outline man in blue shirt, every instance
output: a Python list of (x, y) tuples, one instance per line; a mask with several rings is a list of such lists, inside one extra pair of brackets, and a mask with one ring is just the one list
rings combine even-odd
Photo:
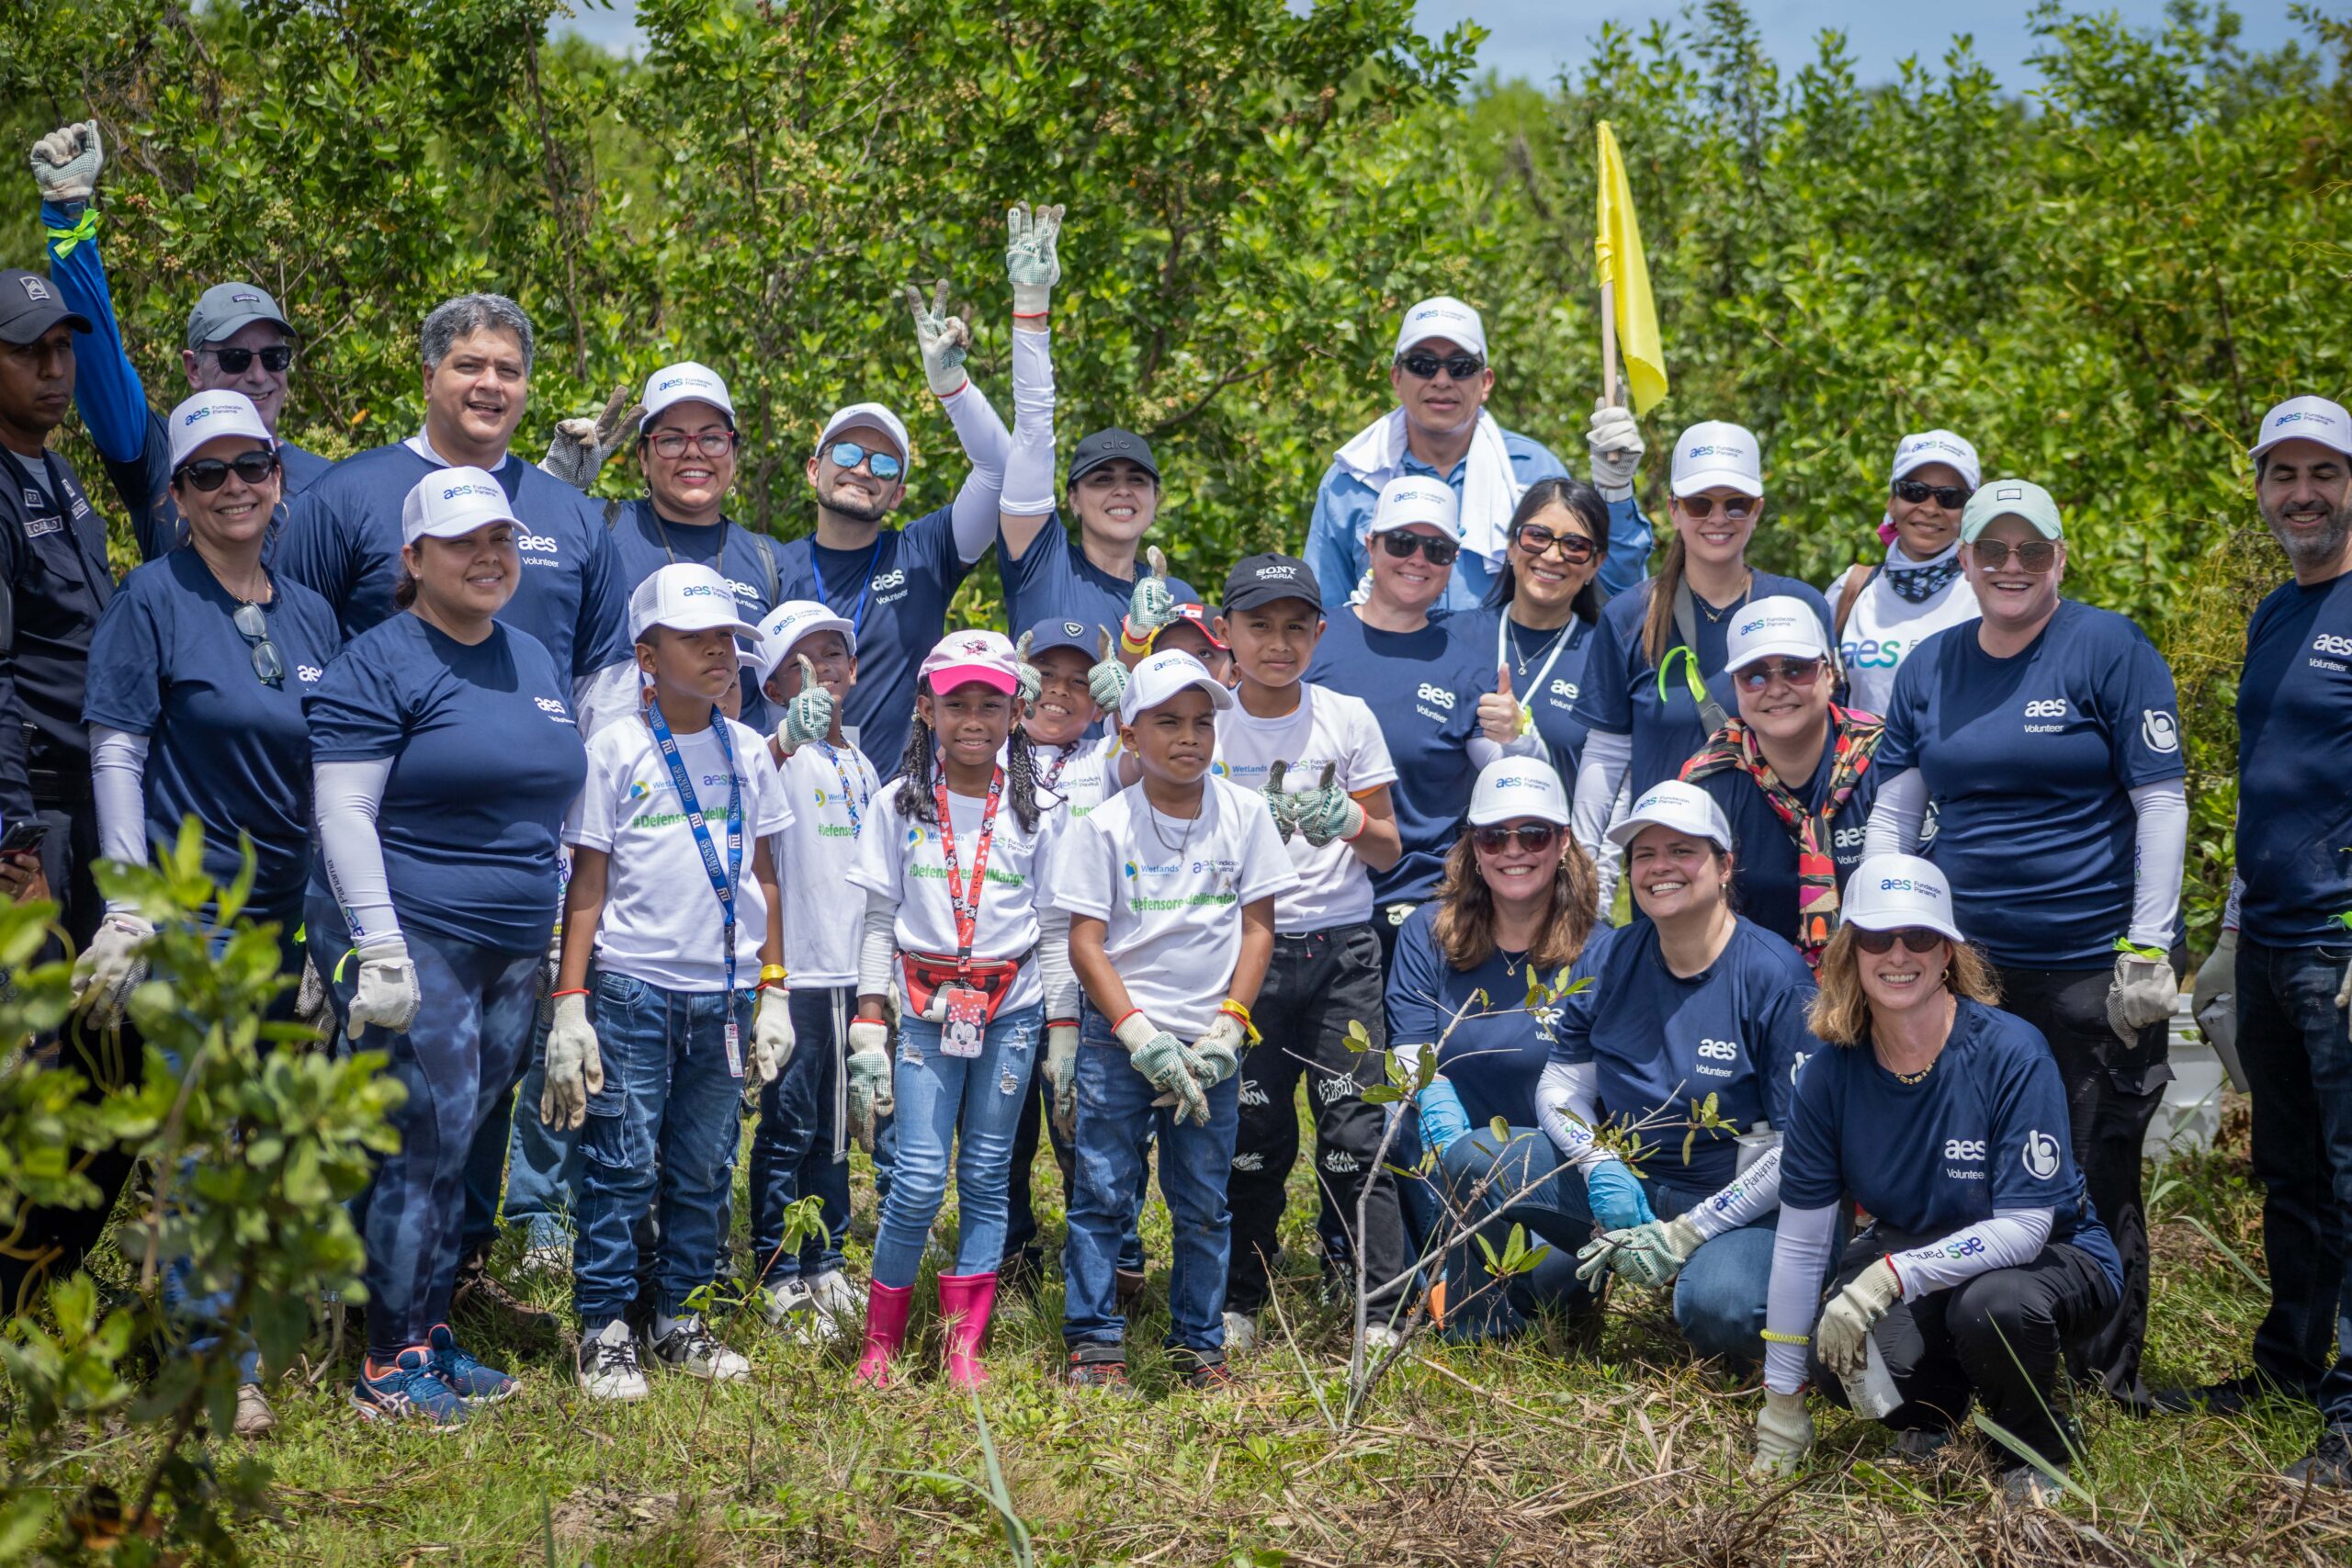
[[(74, 394), (77, 408), (130, 520), (143, 559), (154, 559), (179, 543), (186, 529), (169, 492), (170, 444), (160, 412), (150, 406), (145, 389), (124, 347), (96, 235), (99, 214), (90, 204), (104, 158), (97, 123), (94, 120), (63, 127), (35, 141), (29, 159), (40, 191), (52, 281), (65, 305), (91, 324), (77, 331)], [(236, 391), (251, 400), (277, 444), (285, 498), (288, 502), (327, 469), (328, 460), (277, 437), (295, 353), (294, 330), (270, 295), (252, 283), (232, 280), (206, 288), (190, 312), (181, 363), (190, 389)]]
[[(1504, 562), (1509, 523), (1521, 492), (1536, 480), (1569, 474), (1560, 458), (1534, 439), (1502, 428), (1484, 408), (1496, 386), (1482, 321), (1475, 308), (1442, 295), (1420, 302), (1405, 313), (1389, 376), (1399, 405), (1342, 446), (1319, 485), (1304, 553), (1315, 569), (1328, 604), (1352, 603), (1369, 562), (1364, 536), (1383, 485), (1402, 473), (1435, 477), (1452, 487), (1459, 499), (1462, 555), (1438, 614), (1482, 605)], [(1623, 592), (1642, 581), (1651, 544), (1650, 527), (1634, 501), (1633, 485), (1645, 446), (1629, 410), (1599, 404), (1588, 429), (1593, 482), (1610, 504), (1611, 553), (1598, 578), (1605, 594)]]

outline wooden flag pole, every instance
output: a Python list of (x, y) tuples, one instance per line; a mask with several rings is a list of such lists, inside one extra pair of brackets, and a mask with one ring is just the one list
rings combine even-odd
[(1617, 372), (1616, 329), (1612, 284), (1604, 279), (1600, 290), (1601, 337), (1601, 356), (1603, 365), (1605, 398), (1610, 406), (1620, 406)]

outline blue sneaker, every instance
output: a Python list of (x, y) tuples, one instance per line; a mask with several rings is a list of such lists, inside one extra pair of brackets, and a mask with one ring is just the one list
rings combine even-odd
[(483, 1363), (458, 1346), (451, 1330), (445, 1325), (435, 1325), (429, 1332), (432, 1371), (459, 1396), (473, 1404), (495, 1404), (510, 1397), (518, 1390), (518, 1380)]
[(433, 1369), (432, 1352), (425, 1347), (412, 1347), (399, 1353), (390, 1369), (373, 1374), (366, 1359), (354, 1387), (351, 1403), (363, 1418), (373, 1421), (416, 1420), (436, 1430), (451, 1430), (462, 1425), (468, 1416), (468, 1404)]

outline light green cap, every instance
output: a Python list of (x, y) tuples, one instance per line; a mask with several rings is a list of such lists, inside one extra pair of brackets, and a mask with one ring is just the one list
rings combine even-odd
[(1966, 504), (1961, 525), (1961, 539), (1973, 543), (1991, 523), (2003, 516), (2016, 516), (2027, 522), (2046, 539), (2058, 540), (2064, 536), (2058, 507), (2047, 491), (2034, 482), (2015, 479), (1998, 479), (1978, 488)]

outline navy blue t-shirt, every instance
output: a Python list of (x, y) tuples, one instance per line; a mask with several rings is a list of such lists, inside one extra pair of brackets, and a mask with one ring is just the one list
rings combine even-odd
[(1370, 874), (1375, 900), (1385, 904), (1428, 898), (1439, 883), (1444, 857), (1457, 840), (1477, 771), (1470, 761), (1466, 744), (1479, 730), (1475, 710), (1479, 695), (1495, 690), (1491, 647), (1456, 636), (1448, 622), (1433, 622), (1410, 634), (1382, 631), (1365, 626), (1353, 607), (1341, 605), (1327, 612), (1327, 627), (1305, 679), (1361, 699), (1370, 707), (1380, 728), (1398, 775), (1390, 790), (1404, 851), (1396, 867)]
[[(1686, 675), (1687, 659), (1672, 650), (1681, 645), (1679, 634), (1670, 637), (1663, 694), (1658, 669), (1643, 653), (1643, 630), (1656, 578), (1611, 600), (1603, 610), (1593, 637), (1575, 716), (1589, 729), (1632, 737), (1631, 793), (1636, 797), (1658, 782), (1678, 777), (1683, 762), (1707, 740), (1709, 732)], [(1698, 661), (1704, 683), (1727, 717), (1738, 715), (1733, 680), (1724, 668), (1728, 637), (1744, 604), (1780, 594), (1798, 598), (1815, 609), (1826, 644), (1834, 646), (1829, 608), (1822, 595), (1809, 584), (1758, 570), (1745, 602), (1714, 615), (1703, 597), (1692, 596)]]
[[(1736, 844), (1734, 887), (1739, 913), (1793, 943), (1799, 936), (1799, 869), (1796, 836), (1774, 809), (1759, 784), (1746, 771), (1732, 767), (1696, 782), (1723, 808)], [(1864, 831), (1885, 771), (1874, 759), (1844, 806), (1826, 823), (1826, 845), (1834, 858), (1839, 888), (1863, 856)], [(1833, 730), (1814, 773), (1793, 790), (1809, 813), (1817, 817), (1827, 797), (1836, 738)]]
[(204, 826), (206, 874), (225, 887), (241, 869), (240, 833), (251, 838), (256, 861), (251, 905), (266, 917), (298, 922), (308, 876), (312, 778), (304, 702), (341, 648), (334, 613), (314, 592), (279, 574), (272, 576), (274, 600), (265, 607), (270, 637), (286, 671), (277, 685), (264, 684), (253, 669), (253, 648), (232, 623), (239, 606), (193, 548), (183, 548), (131, 570), (104, 614), (92, 638), (84, 721), (150, 739), (143, 777), (149, 845), (174, 842), (187, 815)]
[[(1455, 1090), (1474, 1127), (1485, 1127), (1498, 1115), (1514, 1126), (1539, 1126), (1536, 1088), (1555, 1043), (1556, 1026), (1567, 1001), (1525, 1010), (1529, 970), (1523, 954), (1498, 952), (1469, 971), (1453, 969), (1437, 942), (1433, 925), (1442, 905), (1432, 901), (1414, 910), (1399, 931), (1385, 993), (1388, 1038), (1392, 1048), (1445, 1041), (1437, 1060), (1439, 1072)], [(1597, 975), (1617, 929), (1597, 926), (1570, 971), (1572, 979)], [(1483, 990), (1487, 1000), (1472, 1006), (1472, 997)], [(1467, 1007), (1458, 1025), (1454, 1015)]]
[[(1001, 531), (996, 541), (1000, 577), (1003, 587), (1006, 626), (1013, 637), (1048, 616), (1119, 633), (1135, 587), (1134, 580), (1117, 578), (1099, 568), (1071, 541), (1057, 512), (1049, 515), (1024, 554), (1014, 559)], [(1171, 576), (1167, 581), (1177, 603), (1200, 602), (1197, 592), (1185, 581)]]
[[(458, 941), (510, 952), (544, 952), (559, 911), (559, 830), (586, 777), (586, 754), (570, 703), (570, 682), (535, 637), (502, 625), (479, 645), (459, 643), (413, 614), (401, 614), (351, 641), (311, 695), (307, 710), (316, 763), (390, 759), (392, 766), (377, 820), (390, 896), (399, 920)], [(313, 869), (313, 895), (331, 905), (335, 899), (322, 868)]]
[(1795, 1210), (1828, 1207), (1849, 1194), (1879, 1223), (1907, 1236), (1932, 1240), (1992, 1218), (1996, 1210), (2049, 1209), (2054, 1212), (2049, 1241), (2071, 1243), (2092, 1256), (2120, 1292), (2122, 1269), (2115, 1247), (2094, 1210), (2071, 1148), (2071, 1121), (2062, 1077), (2044, 1035), (2020, 1018), (1962, 998), (1945, 1047), (1924, 1079), (1908, 1085), (1879, 1063), (1871, 1045), (1817, 1050), (1798, 1078), (1792, 1114), (1783, 1131), (1780, 1199)]
[(1890, 779), (1915, 766), (1923, 773), (1939, 816), (1935, 843), (1924, 851), (1951, 878), (1957, 922), (1998, 964), (2041, 969), (2107, 968), (2132, 919), (2136, 864), (2136, 818), (2129, 790), (2183, 776), (2176, 693), (2170, 671), (2148, 637), (2125, 616), (2063, 600), (2041, 635), (2022, 653), (1998, 660), (1982, 650), (1977, 622), (1949, 628), (1926, 638), (1899, 669), (1876, 766)]
[[(511, 453), (495, 475), (523, 525), (515, 536), (523, 570), (514, 592), (496, 618), (538, 640), (569, 683), (632, 657), (627, 631), (627, 596), (600, 503)], [(402, 442), (366, 451), (333, 467), (296, 499), (271, 562), (279, 571), (314, 589), (336, 610), (346, 642), (398, 614), (392, 599), (399, 574), (402, 505), (412, 488), (437, 468)]]
[(1504, 628), (1508, 607), (1461, 611), (1447, 618), (1449, 626), (1472, 646), (1485, 646), (1494, 656), (1488, 662), (1497, 669), (1508, 664), (1512, 671), (1513, 694), (1532, 712), (1537, 730), (1548, 746), (1552, 765), (1572, 784), (1589, 727), (1576, 716), (1598, 625), (1574, 619), (1555, 632), (1540, 632), (1515, 626)]
[[(1655, 926), (1640, 918), (1619, 932), (1601, 961), (1594, 987), (1566, 1000), (1553, 1055), (1566, 1064), (1597, 1064), (1601, 1109), (1622, 1125), (1663, 1111), (1668, 1122), (1689, 1122), (1693, 1103), (1716, 1094), (1718, 1114), (1744, 1133), (1760, 1120), (1784, 1126), (1796, 1070), (1820, 1047), (1806, 1021), (1816, 986), (1808, 967), (1789, 943), (1743, 917), (1716, 963), (1686, 980), (1667, 968)], [(1736, 1133), (1699, 1131), (1686, 1167), (1680, 1150), (1688, 1128), (1675, 1125), (1645, 1135), (1644, 1172), (1685, 1192), (1713, 1192), (1733, 1179), (1738, 1163)]]
[(856, 627), (857, 678), (842, 704), (842, 723), (857, 729), (857, 749), (871, 761), (885, 782), (896, 776), (913, 719), (920, 665), (944, 633), (948, 607), (971, 566), (962, 560), (954, 538), (952, 507), (943, 507), (899, 529), (879, 529), (874, 545), (850, 551), (828, 548), (805, 536), (781, 546), (782, 599), (820, 601)]
[(2352, 572), (2307, 588), (2290, 581), (2267, 595), (2251, 618), (2237, 702), (2240, 777), (2236, 837), (2237, 874), (2245, 885), (2241, 903), (2241, 929), (2264, 944), (2289, 947), (2352, 941), (2338, 916), (2352, 910)]
[[(650, 499), (623, 503), (614, 513), (611, 529), (624, 602), (636, 588), (668, 564), (691, 563), (713, 567), (729, 581), (742, 618), (755, 626), (782, 601), (782, 547), (775, 541), (729, 519), (715, 525), (691, 525), (662, 520)], [(769, 726), (768, 710), (753, 672), (744, 671), (741, 723), (763, 734)]]

